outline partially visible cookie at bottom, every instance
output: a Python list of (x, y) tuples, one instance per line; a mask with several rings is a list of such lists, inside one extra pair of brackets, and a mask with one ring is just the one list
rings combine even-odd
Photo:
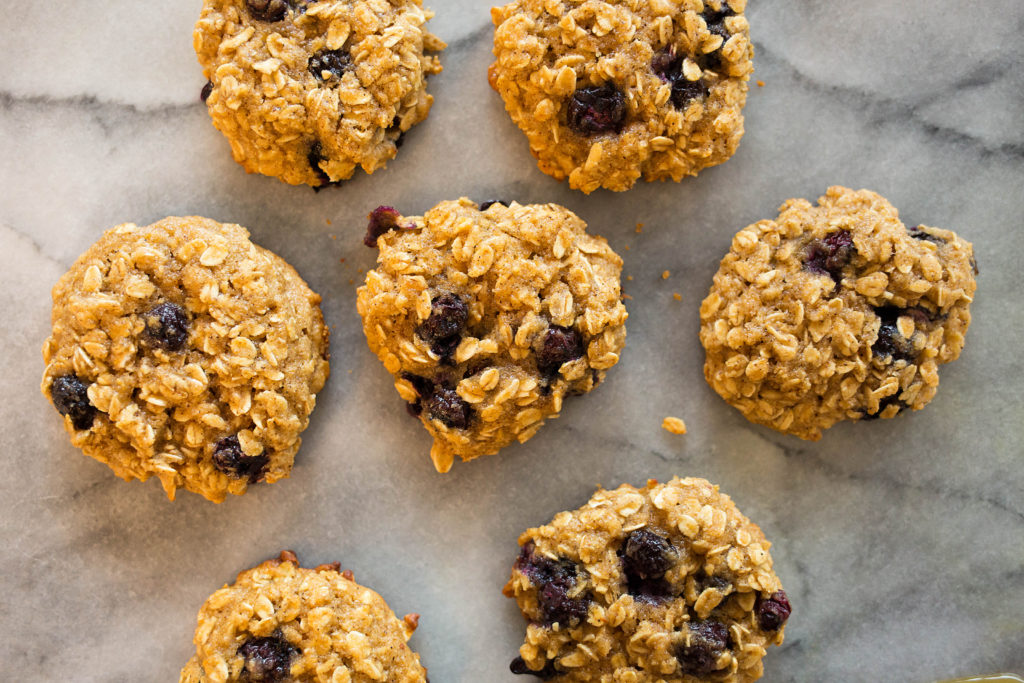
[(244, 683), (289, 681), (299, 683), (368, 683), (384, 681), (391, 683), (427, 683), (426, 671), (407, 643), (417, 625), (420, 616), (412, 613), (399, 620), (378, 593), (356, 583), (351, 571), (341, 571), (338, 563), (302, 569), (294, 553), (284, 551), (276, 558), (239, 574), (234, 584), (219, 589), (201, 606), (195, 638), (196, 654), (182, 670), (178, 683)]
[(512, 672), (564, 683), (691, 683), (698, 681), (745, 683), (760, 678), (767, 646), (781, 644), (792, 607), (775, 571), (765, 535), (715, 486), (701, 478), (675, 478), (664, 484), (651, 480), (641, 489), (625, 484), (612, 491), (601, 489), (578, 510), (558, 513), (549, 524), (525, 531), (519, 538), (520, 552), (503, 593), (515, 600), (528, 623), (525, 641), (511, 665)]

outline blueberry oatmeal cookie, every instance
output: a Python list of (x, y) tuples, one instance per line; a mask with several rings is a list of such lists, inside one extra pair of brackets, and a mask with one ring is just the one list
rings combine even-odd
[(317, 396), (328, 375), (328, 331), (319, 308), (320, 297), (278, 256), (251, 243), (245, 228), (198, 217), (171, 218), (143, 227), (125, 223), (106, 232), (58, 282), (53, 291), (52, 334), (45, 344), (42, 390), (62, 417), (73, 444), (126, 480), (158, 477), (170, 499), (180, 487), (220, 503), (228, 493), (243, 494), (252, 482), (273, 482), (288, 476)]
[(871, 191), (831, 187), (815, 206), (800, 198), (783, 203), (777, 220), (762, 220), (738, 232), (715, 277), (709, 294), (701, 306), (701, 341), (706, 350), (705, 376), (712, 387), (750, 420), (805, 439), (818, 440), (823, 430), (844, 419), (892, 418), (906, 409), (920, 410), (935, 396), (939, 383), (938, 367), (959, 357), (970, 321), (969, 307), (976, 289), (973, 246), (950, 231), (920, 225), (906, 228), (890, 202)]
[(380, 207), (371, 214), (366, 243), (379, 247), (378, 267), (367, 274), (365, 285), (358, 289), (358, 306), (369, 346), (394, 377), (396, 390), (434, 438), (431, 456), (437, 471), (448, 472), (456, 455), (466, 460), (494, 453), (514, 440), (523, 442), (532, 437), (546, 419), (558, 416), (564, 396), (590, 392), (617, 362), (625, 341), (626, 310), (621, 300), (620, 277), (622, 262), (603, 238), (587, 235), (584, 221), (558, 205), (521, 205), (515, 202), (486, 202), (480, 206), (464, 198), (439, 204), (422, 216), (403, 216), (389, 207)]
[(446, 45), (422, 27), (433, 14), (422, 8), (420, 0), (206, 0), (194, 33), (194, 47), (209, 83), (202, 93), (215, 126), (229, 139), (234, 159), (248, 171), (277, 177), (288, 183), (318, 187), (350, 178), (358, 165), (371, 174), (394, 157), (406, 131), (426, 118), (433, 100), (426, 92), (426, 77), (442, 71), (438, 58), (427, 53), (441, 51)]
[(542, 171), (586, 193), (602, 187), (616, 191), (629, 190), (638, 178), (676, 181), (727, 160), (735, 151), (744, 132), (742, 113), (752, 67), (753, 50), (744, 11), (747, 0), (517, 0), (492, 11), (495, 61), (489, 71), (489, 83), (502, 97), (509, 115), (525, 134)]
[(518, 657), (512, 661), (511, 671), (561, 682), (637, 683), (710, 681), (743, 682), (759, 679), (767, 646), (781, 644), (791, 605), (774, 571), (765, 535), (717, 487), (700, 478), (673, 479), (664, 485), (652, 480), (641, 490), (627, 484), (611, 491), (601, 489), (579, 510), (558, 513), (550, 524), (528, 530), (519, 537), (521, 551), (503, 593), (515, 599), (529, 625)]
[(356, 583), (351, 571), (341, 571), (338, 563), (302, 569), (294, 553), (285, 550), (279, 557), (239, 574), (234, 584), (218, 590), (201, 606), (195, 638), (196, 653), (181, 672), (180, 683), (272, 682), (347, 683), (426, 683), (426, 671), (407, 643), (417, 625), (419, 616), (413, 613), (399, 620), (379, 594)]

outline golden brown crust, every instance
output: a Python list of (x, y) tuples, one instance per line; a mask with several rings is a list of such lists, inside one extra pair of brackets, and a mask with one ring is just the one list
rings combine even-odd
[(959, 357), (970, 321), (969, 307), (976, 288), (972, 245), (952, 232), (920, 225), (908, 231), (889, 202), (873, 192), (832, 186), (816, 207), (804, 199), (791, 199), (782, 205), (778, 219), (760, 221), (738, 232), (720, 266), (710, 293), (701, 305), (701, 340), (707, 352), (705, 375), (712, 387), (750, 420), (805, 439), (819, 439), (822, 431), (841, 419), (892, 418), (904, 408), (921, 409), (933, 398), (939, 385), (938, 367)]
[[(127, 480), (157, 476), (171, 499), (180, 486), (220, 503), (227, 493), (244, 494), (250, 478), (272, 482), (288, 476), (317, 396), (328, 375), (328, 330), (322, 318), (319, 295), (312, 292), (291, 266), (274, 254), (251, 243), (244, 228), (199, 217), (169, 218), (145, 227), (125, 223), (110, 230), (74, 263), (53, 289), (53, 332), (42, 349), (46, 367), (41, 388), (51, 401), (54, 381), (73, 375), (85, 386), (96, 416), (81, 430), (70, 417), (63, 418), (73, 444)], [(146, 337), (150, 311), (167, 303), (179, 308), (187, 321), (187, 341), (178, 349), (163, 348)], [(215, 467), (213, 454), (218, 441), (235, 436), (244, 456), (267, 459), (261, 471), (250, 477), (233, 475)]]

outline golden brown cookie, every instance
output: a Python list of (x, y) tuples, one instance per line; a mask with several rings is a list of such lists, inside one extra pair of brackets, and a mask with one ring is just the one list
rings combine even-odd
[(171, 499), (180, 486), (219, 503), (228, 493), (243, 494), (254, 481), (273, 482), (288, 476), (310, 414), (328, 374), (328, 332), (319, 305), (320, 297), (278, 256), (251, 243), (244, 227), (199, 217), (171, 218), (143, 227), (125, 223), (106, 232), (58, 282), (53, 291), (52, 334), (45, 344), (42, 390), (62, 416), (73, 444), (127, 480), (157, 476)]
[(742, 110), (746, 100), (753, 53), (745, 11), (746, 0), (518, 0), (493, 10), (495, 58), (489, 73), (490, 84), (503, 98), (507, 111), (526, 136), (542, 171), (558, 179), (568, 178), (571, 187), (587, 193), (602, 187), (621, 192), (632, 187), (637, 179), (676, 181), (727, 160), (735, 151), (744, 132)]
[(350, 570), (342, 572), (338, 563), (307, 569), (301, 568), (294, 554), (285, 550), (280, 557), (239, 574), (234, 584), (216, 591), (200, 609), (195, 637), (196, 654), (181, 671), (180, 683), (271, 683), (287, 681), (298, 683), (426, 683), (426, 671), (407, 643), (417, 625), (419, 615), (409, 614), (400, 622), (379, 594), (356, 583)]
[(801, 198), (784, 202), (777, 219), (760, 221), (738, 232), (701, 307), (701, 341), (706, 350), (705, 376), (712, 387), (750, 420), (805, 439), (820, 439), (822, 431), (838, 421), (894, 417), (906, 408), (921, 410), (935, 395), (939, 382), (938, 367), (959, 357), (970, 321), (969, 307), (976, 288), (973, 246), (950, 231), (923, 226), (907, 228), (889, 202), (871, 191), (832, 187), (816, 206)]
[(791, 606), (774, 571), (765, 535), (717, 487), (700, 478), (673, 479), (664, 485), (652, 480), (641, 490), (625, 484), (611, 491), (601, 489), (580, 509), (557, 514), (549, 524), (525, 531), (519, 538), (521, 549), (503, 593), (514, 598), (528, 623), (526, 638), (510, 670), (562, 683), (690, 683), (697, 681), (744, 683), (760, 678), (767, 645), (780, 645)]
[(431, 456), (438, 471), (447, 472), (457, 455), (466, 461), (496, 451), (515, 440), (526, 442), (548, 418), (558, 416), (564, 396), (589, 392), (617, 362), (625, 341), (626, 310), (621, 300), (620, 277), (622, 262), (603, 238), (587, 235), (584, 221), (558, 205), (527, 205), (487, 202), (482, 207), (464, 198), (439, 204), (422, 216), (402, 216), (390, 207), (379, 207), (371, 216), (366, 243), (379, 247), (378, 267), (367, 274), (366, 283), (358, 290), (358, 308), (369, 345), (395, 379), (396, 389), (434, 438)]
[(422, 27), (433, 14), (421, 7), (421, 0), (206, 0), (194, 33), (194, 47), (209, 83), (202, 93), (214, 124), (230, 142), (233, 156), (248, 171), (275, 176), (288, 183), (318, 187), (350, 178), (358, 165), (371, 174), (393, 158), (405, 132), (426, 118), (434, 98), (426, 93), (426, 77), (442, 71), (437, 57), (426, 53), (441, 51), (446, 45)]

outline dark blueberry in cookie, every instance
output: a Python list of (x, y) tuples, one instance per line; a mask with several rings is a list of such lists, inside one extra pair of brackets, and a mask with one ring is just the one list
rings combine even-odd
[(785, 591), (780, 590), (772, 594), (767, 598), (759, 597), (755, 610), (758, 624), (763, 631), (778, 631), (788, 619), (792, 610)]
[(406, 403), (406, 410), (410, 416), (418, 418), (422, 413), (423, 408), (421, 399), (413, 403)]
[(808, 245), (805, 255), (804, 264), (810, 272), (829, 275), (837, 284), (842, 278), (842, 269), (849, 264), (856, 252), (850, 231), (844, 230), (839, 230), (828, 235), (820, 240), (814, 240)]
[(443, 386), (436, 386), (433, 393), (425, 400), (425, 405), (431, 417), (439, 420), (450, 428), (465, 429), (469, 426), (472, 416), (472, 407), (460, 397), (454, 388)]
[(678, 110), (684, 107), (692, 100), (702, 98), (708, 94), (708, 89), (702, 80), (691, 81), (686, 78), (682, 71), (685, 56), (676, 56), (673, 50), (659, 52), (652, 60), (651, 68), (661, 79), (671, 84), (671, 102)]
[(512, 673), (518, 675), (532, 675), (544, 680), (552, 678), (560, 674), (555, 668), (553, 661), (547, 660), (544, 667), (538, 671), (533, 670), (528, 667), (522, 657), (516, 657), (511, 663), (509, 668)]
[(897, 324), (898, 318), (902, 315), (906, 315), (907, 311), (894, 307), (881, 307), (874, 311), (881, 321), (877, 339), (872, 346), (872, 351), (875, 356), (891, 358), (892, 363), (902, 359), (908, 362), (914, 362), (917, 356), (917, 352), (911, 340), (905, 338), (900, 334)]
[(373, 210), (369, 217), (367, 232), (364, 238), (364, 244), (369, 247), (377, 247), (377, 238), (385, 233), (398, 228), (398, 218), (400, 214), (393, 207), (385, 206), (380, 206)]
[(186, 313), (182, 307), (170, 302), (165, 302), (156, 306), (143, 315), (145, 326), (143, 338), (148, 345), (170, 351), (178, 351), (184, 347), (188, 339), (190, 322)]
[(308, 70), (319, 80), (324, 81), (323, 73), (328, 72), (335, 77), (340, 79), (346, 71), (350, 70), (353, 65), (349, 53), (344, 50), (330, 50), (324, 49), (317, 52), (310, 57), (308, 65)]
[(218, 440), (214, 447), (212, 458), (214, 466), (220, 471), (237, 478), (247, 478), (251, 484), (259, 481), (263, 474), (263, 470), (269, 461), (268, 457), (262, 454), (257, 456), (247, 456), (242, 449), (236, 434)]
[(609, 84), (605, 86), (581, 88), (575, 91), (569, 100), (567, 122), (569, 128), (582, 135), (589, 135), (612, 131), (617, 132), (621, 130), (627, 113), (625, 96), (613, 85)]
[(908, 407), (907, 404), (900, 400), (897, 395), (893, 395), (881, 399), (879, 403), (879, 410), (875, 413), (864, 413), (860, 419), (869, 421), (879, 419), (884, 410), (891, 405), (895, 405), (899, 406), (897, 413), (897, 415), (901, 413), (903, 409)]
[(251, 15), (257, 20), (269, 22), (276, 22), (282, 20), (290, 6), (289, 0), (246, 0), (246, 4)]
[(716, 11), (709, 6), (705, 9), (702, 15), (706, 23), (709, 32), (716, 35), (722, 36), (724, 40), (728, 40), (730, 36), (729, 32), (724, 23), (726, 18), (734, 14), (733, 10), (723, 1), (721, 4), (721, 9)]
[(662, 577), (673, 564), (674, 552), (672, 545), (666, 538), (644, 528), (632, 531), (628, 536), (620, 552), (626, 573), (644, 579), (654, 579)]
[(451, 293), (443, 293), (433, 298), (431, 304), (431, 312), (428, 318), (417, 328), (417, 332), (423, 339), (431, 344), (432, 351), (443, 359), (453, 355), (461, 340), (460, 335), (468, 320), (469, 313), (467, 304), (458, 296)]
[(544, 621), (550, 624), (557, 623), (566, 625), (585, 620), (591, 599), (589, 592), (571, 598), (569, 594), (576, 586), (579, 573), (578, 565), (567, 559), (555, 560), (533, 553), (534, 547), (531, 542), (523, 547), (515, 563), (514, 567), (528, 578), (538, 589), (538, 601)]
[(923, 229), (921, 226), (916, 226), (908, 228), (908, 233), (912, 238), (924, 241), (928, 241), (938, 245), (942, 245), (946, 243), (946, 240), (941, 237), (932, 234)]
[(314, 190), (318, 190), (323, 187), (333, 184), (328, 174), (321, 168), (320, 163), (328, 159), (323, 154), (322, 144), (318, 141), (314, 141), (310, 146), (310, 150), (307, 156), (307, 160), (311, 168), (318, 178), (320, 185), (314, 187)]
[(402, 374), (402, 378), (410, 382), (413, 386), (414, 390), (418, 393), (421, 398), (425, 398), (431, 395), (434, 389), (434, 382), (430, 379), (415, 375), (406, 372)]
[(212, 81), (208, 81), (203, 87), (200, 94), (200, 99), (202, 102), (206, 102), (212, 92), (214, 86)]
[(291, 659), (298, 653), (297, 649), (290, 644), (279, 635), (269, 637), (249, 639), (238, 648), (238, 653), (244, 660), (244, 666), (242, 672), (243, 680), (257, 682), (276, 683), (290, 679)]
[(676, 654), (682, 673), (697, 676), (715, 672), (717, 660), (730, 645), (731, 637), (727, 626), (719, 622), (708, 620), (690, 624), (688, 639), (683, 642), (677, 650)]
[(64, 375), (54, 379), (50, 390), (53, 403), (59, 413), (70, 417), (75, 430), (83, 430), (88, 429), (92, 426), (96, 411), (89, 401), (86, 384), (75, 375)]
[(480, 211), (485, 211), (493, 205), (498, 204), (507, 207), (509, 206), (509, 202), (505, 200), (488, 200), (480, 203)]
[(543, 338), (541, 348), (537, 355), (537, 367), (543, 373), (550, 376), (557, 375), (561, 366), (566, 362), (582, 357), (585, 351), (581, 335), (575, 329), (552, 325), (547, 330)]

